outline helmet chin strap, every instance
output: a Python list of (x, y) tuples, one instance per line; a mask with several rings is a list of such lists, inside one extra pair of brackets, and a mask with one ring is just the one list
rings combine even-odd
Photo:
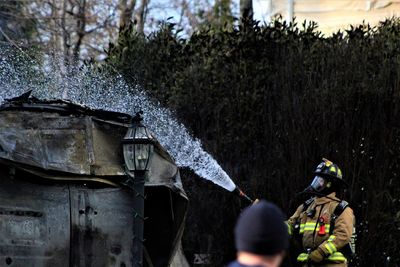
[(313, 194), (316, 192), (311, 188), (313, 187), (309, 186), (308, 187), (304, 189), (304, 190), (297, 193), (296, 194), (295, 196), (296, 198), (302, 195), (307, 194)]
[(311, 186), (306, 187), (304, 190), (300, 192), (295, 195), (297, 197), (304, 194), (308, 194), (319, 197), (325, 197), (331, 200), (339, 202), (341, 202), (337, 200), (328, 196), (325, 194), (324, 193), (315, 191)]

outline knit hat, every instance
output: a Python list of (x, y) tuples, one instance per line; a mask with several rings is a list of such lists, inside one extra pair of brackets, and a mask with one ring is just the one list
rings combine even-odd
[(241, 214), (237, 222), (235, 229), (235, 235), (236, 247), (238, 251), (242, 251), (260, 255), (274, 255), (287, 249), (289, 244), (288, 230), (286, 225), (284, 222), (284, 217), (282, 211), (275, 205), (264, 200), (262, 200), (257, 203), (252, 205), (244, 210)]

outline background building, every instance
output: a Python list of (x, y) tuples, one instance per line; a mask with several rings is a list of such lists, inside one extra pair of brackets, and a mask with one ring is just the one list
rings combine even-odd
[(255, 18), (258, 19), (268, 21), (273, 17), (280, 14), (286, 20), (290, 20), (295, 17), (298, 23), (303, 22), (304, 20), (317, 22), (321, 31), (325, 34), (329, 34), (340, 29), (345, 29), (352, 25), (360, 24), (364, 21), (372, 25), (376, 25), (387, 18), (400, 15), (400, 1), (396, 0), (254, 0), (254, 4)]

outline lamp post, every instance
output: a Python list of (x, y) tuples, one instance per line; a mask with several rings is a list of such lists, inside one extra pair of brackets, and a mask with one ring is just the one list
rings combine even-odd
[(134, 219), (134, 245), (133, 252), (137, 266), (143, 266), (143, 240), (144, 218), (144, 191), (145, 177), (150, 165), (154, 149), (154, 140), (153, 138), (147, 129), (142, 123), (142, 110), (133, 117), (131, 127), (129, 127), (125, 136), (122, 142), (125, 165), (125, 169), (129, 179), (129, 184), (134, 184), (129, 187), (135, 192), (134, 205), (135, 214)]

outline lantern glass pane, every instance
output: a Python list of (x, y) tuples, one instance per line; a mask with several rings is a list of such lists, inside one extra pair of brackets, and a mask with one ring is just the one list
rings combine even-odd
[(135, 170), (135, 156), (134, 145), (132, 144), (124, 144), (123, 146), (123, 150), (124, 160), (127, 168), (131, 171)]
[(146, 127), (142, 126), (140, 126), (136, 128), (135, 134), (134, 138), (137, 139), (150, 139), (150, 136), (147, 131)]
[(134, 129), (135, 130), (134, 128), (128, 128), (128, 130), (124, 138), (125, 139), (133, 139), (134, 137), (134, 131), (135, 133)]
[(153, 149), (153, 145), (151, 144), (135, 144), (135, 154), (136, 152), (135, 164), (136, 170), (143, 171), (148, 169), (151, 155), (152, 155)]

